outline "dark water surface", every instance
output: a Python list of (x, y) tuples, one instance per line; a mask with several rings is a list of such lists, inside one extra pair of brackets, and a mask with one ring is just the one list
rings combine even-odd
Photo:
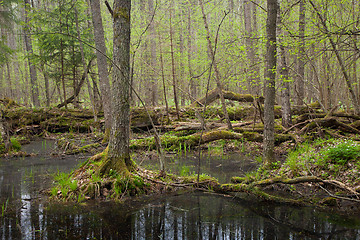
[[(209, 155), (201, 156), (201, 166), (200, 173), (208, 175), (217, 178), (220, 183), (226, 183), (230, 182), (231, 177), (236, 176), (245, 176), (246, 173), (251, 171), (256, 170), (259, 163), (255, 161), (253, 156), (249, 156), (241, 153), (235, 154), (228, 154), (221, 156), (213, 156)], [(165, 156), (166, 168), (167, 172), (174, 173), (180, 175), (189, 175), (197, 173), (198, 159), (198, 155), (190, 154), (178, 153), (180, 154), (169, 154)], [(138, 160), (139, 164), (147, 169), (155, 170), (159, 170), (159, 160), (156, 158), (145, 158), (142, 160)]]
[[(24, 147), (27, 152), (40, 152), (37, 157), (0, 159), (0, 205), (1, 209), (0, 226), (0, 239), (145, 239), (281, 239), (360, 239), (360, 216), (354, 217), (347, 217), (332, 213), (326, 213), (310, 208), (298, 208), (268, 204), (261, 204), (218, 195), (199, 193), (170, 194), (159, 197), (141, 198), (123, 204), (106, 202), (102, 203), (91, 202), (84, 204), (54, 204), (50, 205), (40, 198), (39, 190), (47, 188), (51, 185), (51, 178), (49, 174), (59, 171), (70, 171), (80, 162), (85, 160), (85, 157), (73, 156), (61, 158), (48, 155), (53, 146), (53, 142), (36, 142)], [(225, 170), (221, 168), (225, 163), (220, 166), (216, 162), (214, 170), (208, 162), (210, 172), (219, 168), (218, 174)], [(181, 159), (175, 160), (182, 170), (186, 166)]]

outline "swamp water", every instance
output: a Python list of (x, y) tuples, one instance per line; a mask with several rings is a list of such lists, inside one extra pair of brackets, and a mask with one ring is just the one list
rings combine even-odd
[[(108, 202), (99, 203), (95, 202), (88, 202), (84, 204), (48, 204), (41, 197), (39, 191), (48, 188), (52, 182), (50, 174), (60, 171), (69, 171), (87, 158), (79, 156), (54, 157), (49, 154), (53, 146), (52, 142), (39, 141), (23, 147), (25, 151), (39, 153), (36, 157), (0, 159), (0, 205), (2, 210), (0, 220), (0, 239), (145, 239), (284, 239), (360, 239), (360, 217), (347, 217), (335, 214), (318, 211), (311, 208), (298, 208), (262, 203), (256, 203), (218, 195), (194, 192), (169, 194), (157, 197), (142, 197), (130, 202), (119, 204)], [(244, 165), (230, 167), (224, 163), (220, 165), (214, 160), (206, 165), (207, 159), (202, 164), (207, 173), (215, 175), (214, 171), (221, 175), (221, 171), (245, 169)], [(169, 160), (168, 166), (172, 162), (176, 165), (181, 166), (180, 170), (186, 168), (184, 161), (190, 161), (189, 171), (192, 171), (192, 160), (173, 159)], [(225, 158), (218, 161), (226, 161)]]

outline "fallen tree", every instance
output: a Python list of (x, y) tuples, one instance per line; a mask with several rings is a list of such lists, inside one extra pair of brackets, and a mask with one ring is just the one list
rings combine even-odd
[[(240, 102), (245, 102), (252, 103), (256, 100), (262, 103), (263, 103), (264, 99), (262, 96), (254, 96), (250, 94), (239, 94), (234, 92), (228, 91), (223, 90), (222, 92), (225, 99)], [(195, 101), (189, 106), (192, 107), (198, 107), (211, 104), (211, 103), (220, 98), (219, 92), (219, 88), (214, 88), (216, 89), (211, 90), (207, 95)]]

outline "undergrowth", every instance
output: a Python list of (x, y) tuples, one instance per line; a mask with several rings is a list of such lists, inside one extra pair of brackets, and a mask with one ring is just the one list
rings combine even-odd
[(296, 147), (296, 150), (290, 151), (284, 163), (277, 171), (278, 174), (290, 177), (307, 176), (318, 176), (324, 178), (339, 179), (337, 180), (345, 181), (352, 185), (358, 184), (360, 175), (360, 143), (352, 140), (336, 139), (319, 139), (313, 142), (306, 142)]

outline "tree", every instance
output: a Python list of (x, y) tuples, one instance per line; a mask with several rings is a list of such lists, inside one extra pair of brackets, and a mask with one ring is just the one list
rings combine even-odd
[(113, 29), (114, 33), (113, 44), (113, 59), (114, 67), (112, 79), (112, 108), (113, 116), (107, 157), (100, 168), (100, 173), (105, 174), (109, 172), (111, 168), (120, 174), (127, 175), (134, 166), (134, 164), (130, 158), (129, 142), (130, 130), (130, 48), (130, 20), (131, 0), (114, 0), (113, 17)]
[[(37, 79), (37, 73), (36, 68), (34, 64), (30, 59), (30, 57), (28, 57), (29, 65), (31, 87), (31, 90), (30, 88), (33, 104), (37, 107), (41, 106), (40, 105), (39, 93)], [(28, 17), (30, 10), (29, 0), (24, 0), (25, 6), (25, 22), (26, 26), (24, 28), (24, 39), (27, 53), (30, 55), (34, 54), (33, 53), (32, 40), (31, 41), (30, 31), (29, 20), (30, 22), (29, 15)]]
[(203, 17), (204, 24), (206, 31), (206, 37), (208, 45), (208, 51), (210, 55), (215, 73), (215, 78), (217, 86), (224, 115), (228, 128), (228, 129), (232, 130), (232, 125), (229, 118), (226, 106), (226, 103), (222, 92), (223, 88), (220, 75), (215, 57), (215, 51), (214, 51), (210, 37), (210, 32), (208, 23), (204, 8), (203, 0), (199, 0), (199, 2), (201, 9)]
[(290, 92), (290, 87), (289, 68), (287, 62), (287, 53), (284, 46), (285, 42), (281, 42), (281, 37), (286, 38), (288, 34), (283, 32), (282, 28), (284, 27), (282, 23), (282, 15), (280, 6), (279, 5), (278, 14), (277, 25), (278, 37), (279, 41), (280, 59), (280, 67), (279, 72), (278, 70), (279, 75), (278, 79), (280, 80), (281, 90), (281, 103), (282, 125), (288, 129), (292, 124), (291, 115)]
[(104, 36), (104, 31), (102, 21), (100, 4), (99, 0), (90, 0), (90, 3), (92, 15), (92, 21), (94, 29), (94, 37), (96, 49), (96, 53), (98, 68), (99, 77), (103, 108), (104, 112), (105, 124), (105, 132), (109, 132), (111, 125), (111, 117), (110, 92), (110, 85), (108, 75), (109, 75), (106, 54), (106, 48)]
[(274, 116), (275, 94), (276, 60), (277, 49), (276, 48), (276, 26), (278, 6), (277, 0), (267, 0), (267, 20), (266, 27), (267, 37), (266, 50), (267, 48), (266, 57), (265, 79), (264, 82), (264, 95), (265, 99), (264, 108), (264, 130), (263, 153), (263, 161), (265, 165), (268, 165), (275, 161), (274, 150)]
[(303, 99), (304, 101), (305, 94), (304, 96), (305, 65), (304, 59), (305, 57), (305, 0), (300, 0), (299, 11), (299, 29), (300, 39), (299, 56), (297, 60), (298, 66), (297, 82), (296, 87), (296, 93), (295, 93), (298, 106), (299, 105), (303, 105), (304, 103)]

